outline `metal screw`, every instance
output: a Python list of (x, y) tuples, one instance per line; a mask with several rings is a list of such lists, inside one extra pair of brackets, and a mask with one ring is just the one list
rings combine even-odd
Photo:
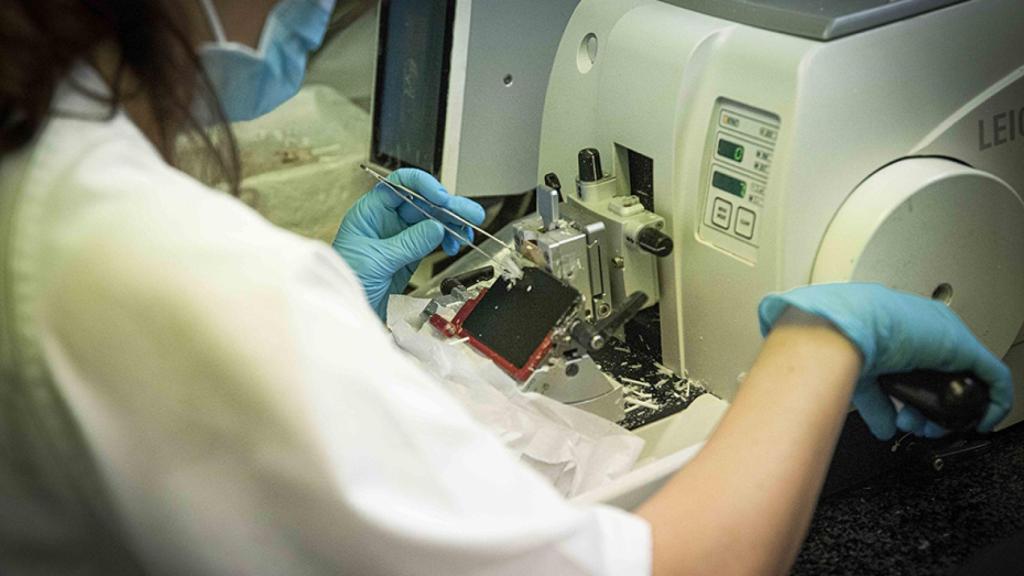
[(612, 259), (612, 263), (615, 268), (619, 269), (623, 269), (625, 264), (624, 260), (621, 256), (617, 256)]
[(953, 380), (955, 381), (951, 382), (950, 391), (953, 396), (957, 398), (961, 398), (965, 393), (965, 389), (963, 383), (958, 380)]

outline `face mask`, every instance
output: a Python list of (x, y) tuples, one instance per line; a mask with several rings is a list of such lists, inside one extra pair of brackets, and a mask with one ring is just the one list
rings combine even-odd
[(261, 36), (258, 50), (226, 39), (220, 19), (211, 0), (201, 1), (217, 41), (202, 47), (198, 56), (230, 122), (251, 120), (271, 111), (297, 93), (304, 78), (308, 54), (321, 45), (336, 0), (281, 0), (269, 15)]

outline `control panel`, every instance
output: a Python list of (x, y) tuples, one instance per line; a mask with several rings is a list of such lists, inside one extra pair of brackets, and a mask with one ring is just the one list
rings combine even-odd
[(751, 262), (755, 262), (760, 241), (760, 220), (781, 123), (775, 115), (720, 99), (713, 114), (707, 153), (700, 234), (703, 239), (720, 248)]

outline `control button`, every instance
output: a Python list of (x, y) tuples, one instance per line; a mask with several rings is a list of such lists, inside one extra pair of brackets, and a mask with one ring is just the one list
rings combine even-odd
[(733, 206), (730, 202), (722, 198), (715, 198), (712, 210), (712, 223), (716, 226), (724, 230), (729, 230), (730, 228)]
[(613, 198), (608, 205), (608, 209), (615, 214), (622, 217), (627, 217), (642, 213), (646, 210), (637, 196), (629, 195), (631, 196), (621, 196)]
[(756, 220), (756, 214), (752, 211), (746, 208), (740, 207), (737, 212), (735, 230), (738, 235), (748, 240), (753, 238)]

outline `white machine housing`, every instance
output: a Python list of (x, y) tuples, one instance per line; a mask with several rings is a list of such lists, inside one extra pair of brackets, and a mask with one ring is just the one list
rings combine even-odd
[[(727, 13), (738, 0), (710, 3), (699, 0), (583, 0), (568, 23), (551, 72), (542, 126), (538, 179), (551, 172), (571, 183), (580, 149), (598, 148), (614, 175), (628, 179), (627, 152), (636, 152), (652, 160), (654, 211), (666, 219), (666, 230), (676, 243), (672, 256), (659, 261), (663, 355), (666, 365), (706, 382), (712, 391), (730, 401), (761, 344), (756, 308), (765, 294), (811, 283), (866, 280), (940, 299), (956, 310), (987, 347), (1010, 364), (1019, 390), (1024, 387), (1024, 91), (1024, 13), (1017, 0), (904, 0), (891, 4), (903, 12), (886, 21), (850, 26), (826, 26), (817, 32), (787, 27), (786, 20), (735, 22), (708, 14), (705, 4)], [(1021, 402), (1007, 423), (1021, 420), (1024, 410)], [(763, 5), (800, 3), (795, 0), (764, 0)]]

